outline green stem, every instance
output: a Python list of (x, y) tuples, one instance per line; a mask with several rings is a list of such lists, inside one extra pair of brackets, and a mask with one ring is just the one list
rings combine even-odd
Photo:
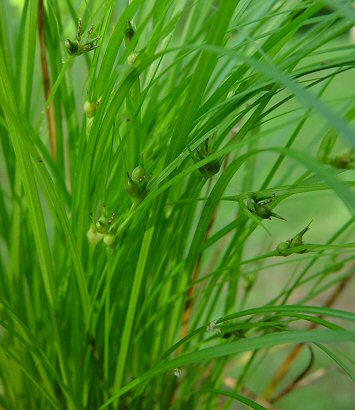
[(122, 335), (120, 348), (116, 370), (115, 380), (114, 382), (113, 391), (116, 391), (120, 389), (122, 385), (123, 378), (127, 356), (128, 348), (130, 344), (130, 339), (137, 306), (138, 299), (140, 291), (150, 248), (154, 232), (154, 225), (148, 227), (148, 228), (145, 232), (136, 269), (127, 315)]

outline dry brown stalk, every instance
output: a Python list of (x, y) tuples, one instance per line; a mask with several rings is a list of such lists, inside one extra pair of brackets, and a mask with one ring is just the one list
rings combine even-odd
[[(38, 5), (38, 22), (39, 42), (40, 48), (41, 66), (45, 98), (47, 101), (51, 93), (50, 78), (48, 64), (46, 56), (45, 43), (45, 15), (44, 4), (43, 0), (39, 0)], [(46, 115), (48, 123), (50, 141), (51, 153), (53, 159), (56, 159), (57, 155), (56, 147), (57, 145), (56, 124), (55, 117), (55, 110), (54, 105), (52, 100), (49, 106), (48, 110), (46, 111)]]

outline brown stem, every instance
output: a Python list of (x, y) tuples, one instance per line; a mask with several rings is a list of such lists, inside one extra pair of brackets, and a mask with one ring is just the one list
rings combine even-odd
[(271, 404), (279, 400), (291, 392), (299, 385), (300, 381), (304, 379), (311, 369), (314, 363), (314, 354), (313, 350), (310, 345), (309, 347), (308, 345), (311, 355), (310, 360), (305, 369), (286, 387), (279, 393), (270, 400)]
[[(180, 336), (180, 339), (184, 338), (187, 334), (188, 330), (188, 326), (190, 319), (192, 311), (193, 299), (195, 291), (195, 287), (193, 284), (188, 290), (187, 295), (187, 299), (185, 303), (182, 325)], [(194, 271), (192, 278), (192, 283), (194, 283), (197, 279), (199, 275), (201, 264), (202, 255), (201, 252), (198, 256), (195, 266)]]
[[(41, 65), (45, 99), (48, 100), (51, 92), (50, 79), (48, 65), (45, 48), (45, 15), (44, 4), (43, 0), (38, 0), (38, 23), (39, 41), (40, 49)], [(53, 102), (51, 102), (46, 114), (49, 130), (50, 142), (52, 158), (56, 160), (57, 154), (56, 148), (57, 146), (56, 126), (55, 115), (55, 110)]]
[[(275, 400), (279, 398), (277, 395), (274, 399), (270, 399), (276, 389), (285, 376), (300, 353), (305, 345), (304, 343), (300, 343), (295, 346), (288, 356), (284, 361), (277, 372), (264, 392), (262, 396), (265, 399), (271, 402), (277, 401)], [(329, 307), (333, 305), (340, 296), (353, 276), (349, 275), (348, 277), (344, 278), (334, 290), (327, 300), (322, 306), (325, 307)], [(316, 328), (317, 324), (313, 321), (308, 327), (309, 330)], [(300, 380), (297, 380), (297, 383), (293, 385), (291, 389), (286, 388), (288, 393), (294, 389)], [(351, 267), (354, 269), (354, 266)]]

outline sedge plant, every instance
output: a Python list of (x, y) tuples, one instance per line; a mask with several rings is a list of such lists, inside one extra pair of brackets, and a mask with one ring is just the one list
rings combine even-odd
[(354, 195), (355, 142), (354, 45), (349, 34), (355, 23), (355, 10), (348, 0), (267, 1), (263, 0), (165, 0), (101, 1), (6, 0), (0, 2), (0, 180), (0, 409), (143, 409), (178, 409), (293, 408), (346, 409), (355, 404), (354, 385), (355, 319), (352, 278), (355, 272)]

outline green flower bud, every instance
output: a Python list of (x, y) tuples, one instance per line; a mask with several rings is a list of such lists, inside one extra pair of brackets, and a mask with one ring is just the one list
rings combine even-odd
[(92, 101), (86, 101), (84, 104), (84, 111), (86, 114), (88, 118), (93, 118), (95, 115), (97, 111), (99, 106), (102, 99), (102, 97), (99, 97), (96, 102)]
[(256, 214), (263, 219), (271, 219), (271, 217), (277, 218), (282, 220), (286, 220), (283, 217), (273, 212), (272, 208), (266, 205), (262, 206), (261, 206), (257, 204), (256, 207)]
[(250, 197), (246, 197), (243, 202), (246, 207), (250, 212), (255, 213), (256, 211), (256, 205), (255, 200)]
[(269, 196), (270, 197), (261, 196), (257, 194), (252, 192), (243, 200), (244, 204), (248, 210), (259, 217), (263, 219), (271, 219), (272, 216), (279, 219), (286, 220), (284, 218), (277, 214), (273, 212), (273, 210), (268, 204), (275, 200), (275, 195)]
[(103, 238), (103, 243), (104, 241), (105, 245), (110, 247), (111, 246), (114, 244), (116, 238), (115, 237), (113, 234), (105, 234)]
[[(208, 137), (195, 151), (194, 153), (190, 152), (195, 163), (206, 158), (215, 152), (210, 148), (209, 139)], [(206, 164), (198, 168), (199, 172), (204, 176), (209, 178), (218, 173), (220, 169), (222, 161), (221, 158), (217, 160), (213, 160)]]
[(94, 102), (86, 101), (84, 104), (84, 110), (88, 118), (92, 118), (95, 116), (97, 109), (97, 104)]
[(146, 183), (144, 179), (140, 184), (139, 182), (135, 182), (130, 178), (127, 183), (127, 191), (131, 197), (132, 200), (135, 205), (138, 205), (147, 196), (148, 192), (146, 188), (147, 181)]
[(287, 251), (290, 249), (290, 242), (284, 241), (286, 242), (282, 242), (279, 244), (278, 245), (276, 249), (279, 255), (282, 256), (288, 256), (289, 254), (289, 252), (284, 252)]
[(107, 216), (107, 210), (105, 204), (103, 204), (103, 215), (96, 222), (92, 221), (91, 225), (87, 233), (88, 242), (92, 245), (96, 245), (99, 241), (103, 239), (105, 244), (108, 246), (110, 246), (114, 243), (115, 239), (114, 233), (112, 232), (114, 227), (113, 223), (115, 219), (115, 213), (113, 213), (109, 219)]
[(214, 160), (206, 164), (199, 168), (198, 169), (201, 173), (204, 176), (208, 178), (209, 178), (218, 173), (220, 169), (221, 165), (221, 162), (218, 160)]
[(102, 234), (97, 231), (95, 226), (91, 226), (88, 231), (87, 233), (87, 237), (89, 244), (94, 246), (99, 242), (102, 240), (103, 236), (103, 234)]
[(297, 253), (301, 254), (307, 252), (307, 248), (296, 252), (292, 249), (303, 245), (303, 236), (309, 229), (309, 227), (312, 221), (308, 224), (308, 225), (293, 237), (285, 242), (281, 242), (276, 248), (277, 253), (282, 256), (287, 256), (293, 253)]
[(262, 206), (256, 204), (255, 211), (257, 215), (263, 219), (270, 219), (273, 214), (272, 208), (266, 205)]
[(77, 40), (73, 41), (72, 41), (68, 39), (65, 42), (65, 46), (67, 50), (70, 55), (76, 55), (78, 52), (79, 44)]
[(86, 37), (82, 39), (82, 22), (83, 21), (79, 20), (77, 34), (77, 38), (72, 42), (69, 38), (65, 42), (65, 46), (68, 52), (72, 56), (78, 56), (82, 54), (91, 51), (99, 46), (95, 44), (100, 37), (99, 36), (95, 37), (91, 37), (93, 31), (93, 27), (88, 31)]
[(350, 149), (340, 154), (339, 154), (329, 159), (329, 164), (334, 167), (338, 169), (349, 169), (353, 168), (353, 164), (351, 164), (355, 161), (355, 157), (353, 155), (353, 151), (354, 150)]
[(145, 170), (141, 165), (140, 165), (136, 167), (132, 172), (131, 178), (133, 182), (137, 183), (141, 183), (146, 179)]
[(127, 191), (131, 197), (132, 201), (135, 206), (139, 204), (148, 194), (147, 185), (149, 181), (150, 177), (147, 176), (143, 164), (143, 154), (139, 165), (132, 171), (131, 177), (127, 171), (128, 180), (126, 187)]
[(102, 234), (106, 233), (108, 231), (109, 227), (109, 222), (108, 218), (101, 216), (97, 222), (96, 222), (95, 226), (98, 232)]

